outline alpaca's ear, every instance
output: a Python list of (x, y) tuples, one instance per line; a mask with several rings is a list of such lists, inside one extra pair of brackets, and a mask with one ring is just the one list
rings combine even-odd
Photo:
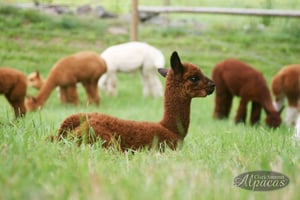
[(166, 77), (168, 72), (168, 69), (164, 68), (158, 68), (158, 72), (164, 77)]
[(36, 72), (36, 76), (39, 77), (40, 76), (40, 72), (38, 70), (34, 71)]
[(184, 69), (181, 62), (177, 52), (175, 51), (174, 51), (171, 56), (171, 60), (170, 58), (171, 63), (171, 67), (173, 70), (175, 75), (176, 74), (182, 74), (184, 70)]

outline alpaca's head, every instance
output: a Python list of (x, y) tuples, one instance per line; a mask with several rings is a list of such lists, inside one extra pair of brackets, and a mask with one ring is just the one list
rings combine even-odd
[(42, 106), (40, 105), (39, 105), (35, 97), (26, 97), (25, 102), (25, 106), (27, 111), (34, 111), (40, 108)]
[(180, 96), (190, 98), (197, 97), (204, 97), (213, 93), (215, 86), (214, 82), (204, 75), (199, 68), (195, 65), (191, 63), (181, 63), (180, 59), (177, 52), (173, 52), (170, 59), (171, 65), (171, 70), (166, 69), (162, 68), (158, 70), (162, 76), (167, 77), (166, 88), (171, 88), (169, 87), (175, 88), (177, 95), (182, 95)]
[(277, 112), (279, 111), (271, 112), (267, 112), (267, 116), (265, 120), (266, 124), (271, 128), (275, 128), (279, 127), (282, 121), (280, 116), (282, 109), (281, 111)]
[(41, 77), (39, 71), (37, 71), (30, 73), (27, 77), (27, 79), (28, 85), (37, 89), (40, 89), (44, 83), (44, 81)]

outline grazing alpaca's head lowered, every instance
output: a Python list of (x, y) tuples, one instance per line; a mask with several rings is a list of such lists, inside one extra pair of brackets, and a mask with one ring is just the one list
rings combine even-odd
[(166, 84), (164, 104), (164, 113), (163, 118), (159, 123), (151, 122), (142, 122), (118, 119), (118, 118), (98, 113), (80, 113), (72, 115), (64, 120), (59, 129), (57, 139), (59, 140), (66, 137), (87, 138), (88, 143), (93, 143), (95, 138), (101, 138), (104, 147), (109, 146), (119, 140), (119, 146), (122, 150), (131, 149), (137, 149), (145, 147), (151, 147), (156, 140), (158, 146), (165, 142), (171, 149), (175, 149), (178, 143), (182, 142), (188, 131), (190, 116), (190, 109), (191, 99), (195, 97), (204, 97), (212, 93), (215, 87), (214, 82), (205, 76), (198, 67), (191, 63), (181, 63), (178, 53), (174, 52), (171, 56), (171, 70), (159, 69), (160, 74), (166, 77)]
[(59, 93), (60, 99), (62, 103), (71, 103), (75, 105), (79, 105), (79, 96), (77, 92), (77, 83), (81, 83), (86, 91), (88, 104), (94, 103), (99, 106), (100, 102), (100, 98), (97, 85), (98, 80), (106, 71), (106, 64), (104, 60), (95, 52), (91, 51), (82, 51), (62, 58), (58, 61), (55, 64), (51, 69), (47, 78), (45, 82), (40, 89), (38, 94), (34, 97), (30, 97), (26, 98), (25, 104), (28, 111), (33, 111), (43, 107), (43, 106), (53, 90), (57, 87), (59, 88)]
[(259, 121), (261, 113), (261, 110), (263, 107), (267, 115), (266, 120), (266, 124), (270, 127), (278, 127), (281, 123), (280, 112), (277, 112), (273, 106), (271, 96), (265, 80), (262, 74), (257, 71), (247, 64), (235, 59), (229, 59), (217, 64), (213, 70), (213, 79), (216, 84), (216, 93), (214, 115), (215, 118), (227, 118), (229, 115), (232, 103), (233, 96), (240, 96), (240, 102), (237, 113), (235, 119), (236, 123), (246, 121), (246, 117), (247, 105), (249, 101), (252, 102), (251, 119), (250, 117), (251, 126)]

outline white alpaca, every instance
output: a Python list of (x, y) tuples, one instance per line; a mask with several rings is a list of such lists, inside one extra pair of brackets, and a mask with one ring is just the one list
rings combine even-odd
[(105, 61), (107, 65), (107, 72), (99, 79), (98, 86), (103, 89), (106, 90), (109, 95), (117, 95), (117, 72), (131, 72), (135, 71), (140, 70), (141, 74), (142, 81), (143, 87), (143, 92), (144, 96), (162, 97), (163, 93), (162, 85), (158, 77), (156, 76), (158, 68), (163, 68), (165, 64), (165, 60), (163, 55), (161, 51), (154, 47), (146, 43), (140, 42), (130, 42), (112, 46), (103, 51), (101, 56)]

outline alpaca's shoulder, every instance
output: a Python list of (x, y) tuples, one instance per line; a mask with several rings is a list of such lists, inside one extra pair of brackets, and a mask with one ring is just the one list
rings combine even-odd
[(8, 82), (12, 82), (16, 81), (20, 82), (20, 81), (24, 83), (27, 82), (27, 78), (25, 74), (22, 72), (16, 69), (8, 67), (0, 67), (0, 76), (3, 81), (4, 79), (10, 81)]
[(233, 58), (229, 58), (219, 63), (217, 63), (214, 69), (216, 70), (214, 71), (223, 71), (226, 73), (230, 73), (232, 72), (245, 74), (250, 75), (252, 74), (257, 75), (261, 74), (260, 72), (247, 63), (243, 61)]
[(300, 74), (300, 64), (290, 64), (292, 65), (287, 65), (282, 68), (279, 72), (279, 73), (286, 74)]

